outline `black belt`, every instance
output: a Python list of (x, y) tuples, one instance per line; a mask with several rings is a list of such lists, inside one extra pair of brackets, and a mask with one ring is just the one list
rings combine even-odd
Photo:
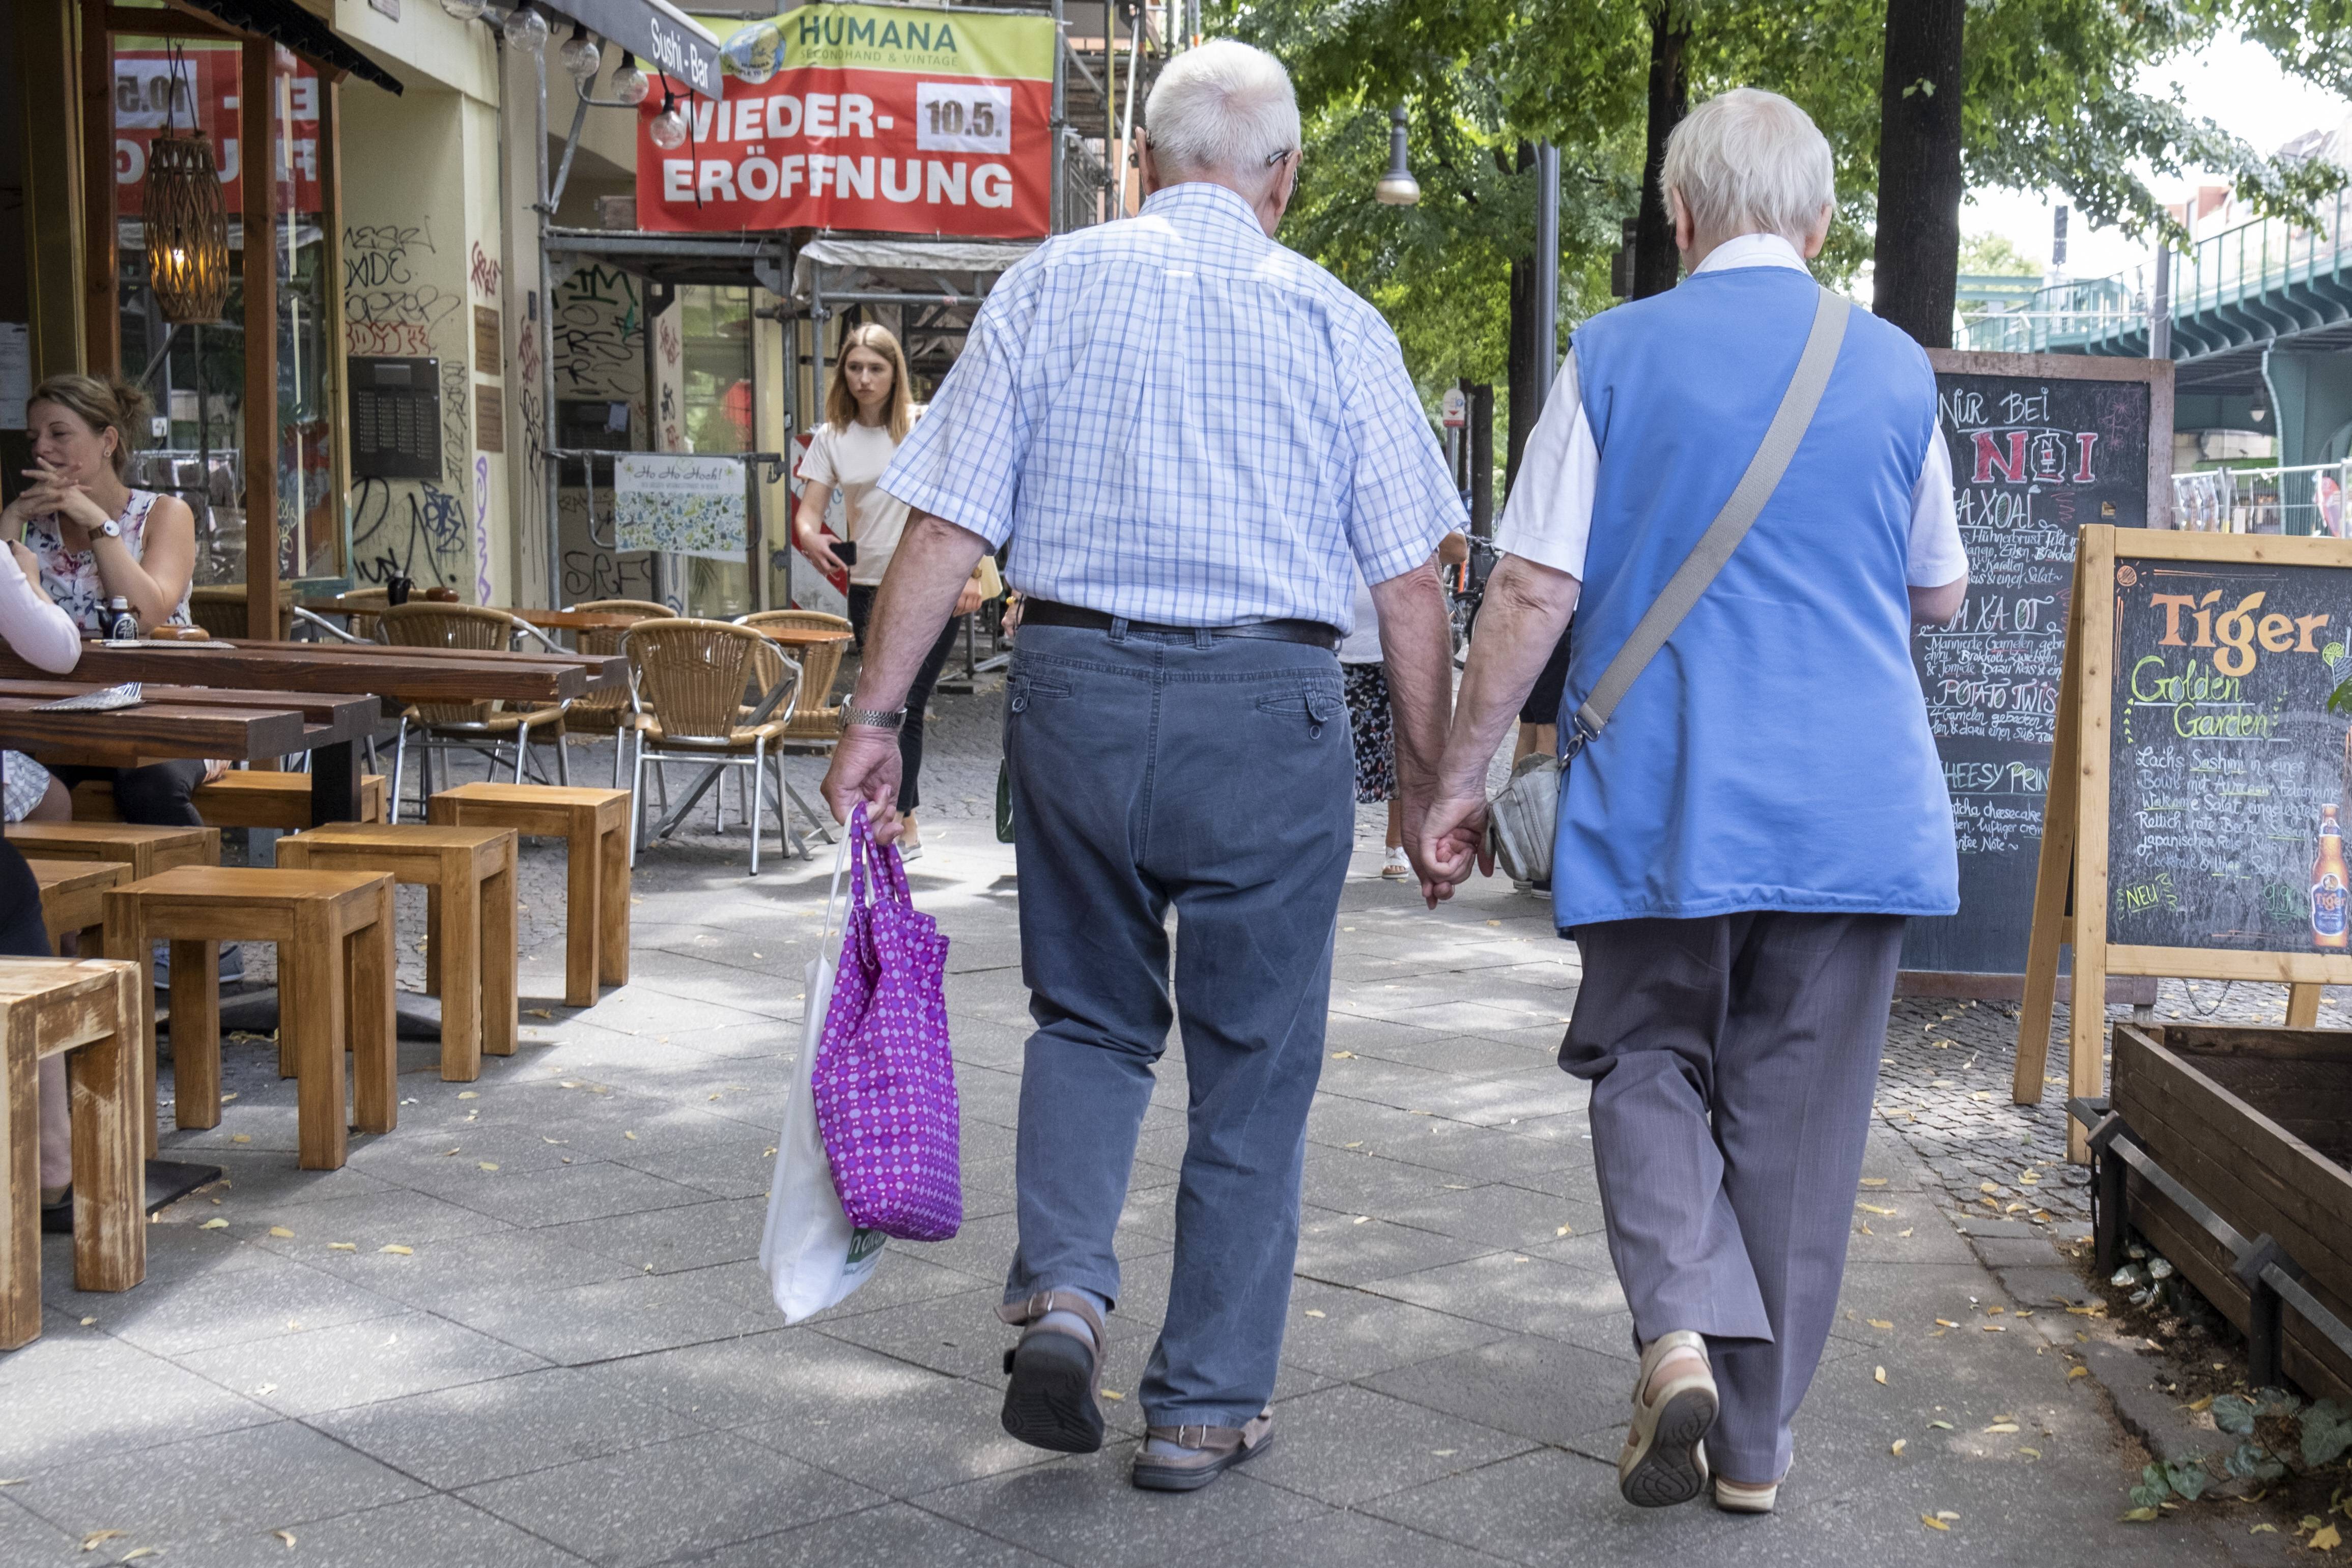
[[(1118, 622), (1129, 632), (1192, 636), (1203, 632), (1213, 638), (1240, 637), (1302, 643), (1336, 651), (1341, 633), (1325, 623), (1299, 619), (1285, 619), (1218, 627), (1197, 628), (1126, 619)], [(1114, 617), (1101, 612), (1030, 598), (1022, 608), (1022, 624), (1054, 625), (1106, 631), (1114, 630)]]

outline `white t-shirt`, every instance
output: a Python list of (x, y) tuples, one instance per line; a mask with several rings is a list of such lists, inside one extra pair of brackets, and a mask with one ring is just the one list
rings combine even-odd
[(1360, 574), (1356, 582), (1352, 629), (1338, 646), (1337, 656), (1341, 664), (1378, 664), (1383, 661), (1376, 604), (1370, 586)]
[[(1523, 454), (1517, 480), (1497, 533), (1497, 549), (1582, 579), (1599, 458), (1596, 443), (1582, 406), (1577, 361), (1571, 350)], [(1939, 587), (1964, 575), (1969, 564), (1957, 521), (1948, 450), (1939, 429), (1930, 438), (1913, 491), (1906, 582), (1911, 587)], [(1777, 235), (1748, 235), (1718, 246), (1696, 269), (1700, 272), (1753, 267), (1805, 267), (1794, 246)]]
[(850, 566), (850, 582), (862, 585), (879, 584), (902, 534), (908, 513), (908, 507), (876, 486), (898, 448), (886, 425), (870, 426), (854, 422), (843, 430), (827, 422), (819, 424), (796, 472), (803, 481), (829, 486), (842, 494), (849, 539), (857, 546), (857, 559)]

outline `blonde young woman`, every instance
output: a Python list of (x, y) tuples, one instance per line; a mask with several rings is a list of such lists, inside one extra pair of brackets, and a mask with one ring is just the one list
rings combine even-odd
[[(904, 352), (895, 337), (879, 324), (865, 323), (845, 330), (836, 376), (828, 390), (825, 413), (796, 472), (805, 484), (793, 525), (796, 548), (827, 575), (847, 570), (849, 617), (862, 645), (876, 594), (903, 531), (908, 507), (878, 488), (877, 482), (914, 422)], [(953, 614), (930, 650), (908, 693), (906, 718), (899, 737), (903, 776), (897, 807), (907, 823), (898, 843), (908, 859), (922, 848), (913, 812), (919, 802), (919, 776), (923, 753), (925, 705), (969, 614), (983, 602), (977, 573), (957, 600)], [(845, 562), (822, 528), (835, 490), (841, 491), (854, 559)]]
[[(87, 636), (100, 634), (110, 599), (126, 598), (142, 631), (163, 623), (185, 624), (196, 552), (194, 515), (179, 499), (131, 487), (126, 481), (132, 444), (131, 431), (148, 406), (144, 394), (122, 382), (60, 374), (36, 386), (26, 406), (34, 460), (25, 490), (0, 513), (0, 540), (21, 546), (37, 566), (39, 587)], [(60, 768), (52, 770), (66, 789), (87, 779), (109, 781), (123, 821), (150, 825), (202, 826), (189, 797), (223, 765), (189, 758), (130, 768)]]

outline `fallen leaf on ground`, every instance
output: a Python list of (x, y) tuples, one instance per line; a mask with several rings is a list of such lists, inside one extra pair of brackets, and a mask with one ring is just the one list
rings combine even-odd
[(401, 1244), (385, 1244), (378, 1249), (380, 1253), (404, 1256), (413, 1255), (413, 1248)]
[(162, 1554), (159, 1548), (148, 1547), (139, 1547), (127, 1553), (121, 1561), (125, 1563), (144, 1558)]
[(1572, 1227), (1568, 1225), (1562, 1225), (1556, 1229), (1556, 1237), (1567, 1237), (1572, 1235)]
[(1333, 1060), (1356, 1059), (1356, 1053), (1349, 1051), (1340, 1051), (1330, 1053)]
[(1935, 1418), (1928, 1423), (1929, 1427), (1949, 1431), (1954, 1429), (1951, 1422)]
[(478, 1168), (486, 1172), (497, 1172), (500, 1167), (497, 1163), (489, 1162), (478, 1162)]
[(1987, 1434), (2010, 1434), (2018, 1432), (2020, 1428), (2017, 1423), (2005, 1421), (1993, 1423), (1983, 1429)]
[(2273, 1524), (2265, 1522), (2252, 1526), (2249, 1531), (2249, 1534), (2264, 1533), (2277, 1533), (2277, 1527)]
[(552, 1014), (551, 1009), (535, 1008), (523, 1009), (527, 1015), (545, 1019), (551, 1019)]
[(216, 1217), (202, 1222), (198, 1228), (209, 1230), (226, 1228), (228, 1223), (225, 1218)]
[(274, 1238), (286, 1239), (292, 1239), (295, 1233), (289, 1228), (280, 1226), (272, 1226), (268, 1233)]
[(91, 1551), (107, 1541), (126, 1535), (127, 1531), (118, 1529), (108, 1529), (93, 1532), (84, 1537), (79, 1547), (84, 1552)]
[(1954, 1511), (1945, 1510), (1937, 1511), (1936, 1517), (1948, 1521), (1957, 1521), (1961, 1517), (1959, 1513)]
[(290, 1551), (297, 1544), (297, 1538), (291, 1531), (282, 1529), (272, 1531), (273, 1536), (282, 1541)]
[(2120, 1516), (2122, 1521), (2134, 1522), (2152, 1522), (2159, 1517), (2159, 1511), (2152, 1506), (2129, 1510)]
[(84, 1316), (79, 1320), (80, 1326), (94, 1326), (98, 1321), (95, 1316)]
[(1439, 1457), (1453, 1457), (1460, 1451), (1455, 1448), (1444, 1448), (1432, 1450), (1433, 1455)]
[(1352, 1224), (1360, 1224), (1368, 1222), (1370, 1217), (1367, 1216), (1357, 1216), (1351, 1221)]
[(1888, 1185), (1887, 1178), (1878, 1177), (1865, 1177), (1860, 1179), (1860, 1186), (1866, 1187), (1884, 1187)]
[(1896, 1234), (1901, 1238), (1910, 1238), (1914, 1233), (1914, 1228), (1906, 1228)]
[(1310, 1317), (1318, 1319), (1327, 1317), (1327, 1313), (1321, 1310), (1314, 1309), (1305, 1309), (1305, 1315)]
[(249, 1134), (240, 1133), (230, 1134), (230, 1142), (237, 1144), (249, 1144), (252, 1140)]
[(1855, 1207), (1866, 1212), (1883, 1217), (1891, 1217), (1897, 1213), (1895, 1209), (1866, 1203), (1857, 1203)]
[(2328, 1523), (2314, 1532), (2306, 1543), (2311, 1549), (2320, 1551), (2332, 1551), (2341, 1544), (2341, 1537), (2338, 1527)]
[(1932, 1514), (1921, 1514), (1920, 1519), (1924, 1526), (1941, 1531), (1948, 1531), (1950, 1528), (1949, 1524)]
[(352, 1251), (355, 1251), (356, 1244), (349, 1242), (329, 1243), (328, 1250)]
[(1886, 1385), (1888, 1380), (1886, 1371), (1883, 1365), (1874, 1367), (1874, 1381), (1882, 1385)]
[(1904, 1453), (1907, 1445), (1907, 1439), (1896, 1439), (1892, 1444), (1890, 1449), (1891, 1454), (1899, 1457)]
[(630, 1141), (637, 1141), (637, 1134), (633, 1131), (625, 1131), (624, 1134), (625, 1138)]
[(471, 1091), (465, 1091), (457, 1095), (459, 1100), (469, 1100), (478, 1098), (478, 1092)]
[(582, 1086), (580, 1081), (560, 1081), (559, 1086), (567, 1089), (578, 1088)]
[(1868, 1326), (1881, 1330), (1890, 1330), (1895, 1326), (1891, 1321), (1879, 1319), (1866, 1320)]
[(2089, 1375), (2089, 1369), (2084, 1366), (2077, 1365), (2070, 1369), (2067, 1375), (2068, 1380)]
[(1125, 1396), (1122, 1392), (1102, 1387), (1099, 1391), (1103, 1397), (1115, 1401), (1122, 1401)]
[(2042, 1457), (2042, 1452), (2038, 1448), (2028, 1447), (2021, 1447), (2016, 1450), (2021, 1456), (2037, 1459)]

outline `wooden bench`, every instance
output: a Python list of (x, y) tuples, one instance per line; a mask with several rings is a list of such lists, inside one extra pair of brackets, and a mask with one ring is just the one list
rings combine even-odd
[[(221, 941), (266, 941), (278, 945), (280, 1071), (297, 1076), (299, 1165), (305, 1169), (340, 1169), (347, 1154), (345, 1051), (354, 1058), (351, 1123), (367, 1133), (389, 1132), (396, 1122), (393, 880), (388, 874), (261, 868), (182, 868), (112, 890), (106, 895), (108, 955), (126, 958), (145, 955), (155, 939), (172, 942), (171, 1007), (175, 1077), (174, 1122), (181, 1128), (213, 1128), (220, 1118), (217, 950)], [(151, 1155), (154, 1124), (154, 1016), (150, 989), (142, 1020)]]
[(62, 951), (61, 938), (69, 933), (82, 936), (81, 951), (94, 957), (101, 949), (105, 914), (104, 896), (107, 891), (131, 880), (131, 868), (128, 862), (26, 859), (39, 888), (45, 924), (52, 951)]
[(15, 1350), (39, 1335), (41, 1309), (37, 1063), (43, 1058), (66, 1052), (70, 1097), (75, 1284), (81, 1291), (125, 1291), (142, 1281), (146, 1268), (144, 1186), (138, 1121), (142, 1107), (138, 1031), (144, 965), (101, 960), (0, 959), (0, 1350)]
[(388, 873), (398, 883), (428, 887), (427, 992), (442, 997), (442, 1077), (446, 1081), (468, 1082), (479, 1078), (482, 1054), (512, 1055), (518, 1040), (516, 834), (511, 829), (418, 825), (329, 824), (280, 841), (275, 849), (280, 868)]
[[(215, 828), (266, 828), (295, 832), (312, 825), (312, 784), (308, 773), (234, 770), (192, 792), (192, 801), (208, 826)], [(73, 810), (76, 821), (120, 821), (110, 785), (91, 779), (74, 788)], [(363, 821), (377, 822), (384, 821), (386, 794), (384, 775), (363, 775), (360, 785)]]
[(436, 793), (428, 804), (429, 821), (436, 825), (510, 828), (521, 835), (562, 837), (567, 841), (566, 1006), (593, 1006), (600, 985), (625, 986), (628, 973), (630, 874), (627, 835), (629, 791), (599, 788), (474, 783)]
[(6, 824), (5, 838), (28, 858), (125, 862), (131, 867), (131, 879), (138, 880), (184, 865), (217, 865), (219, 862), (219, 830), (212, 827), (164, 827), (100, 821), (40, 821)]

